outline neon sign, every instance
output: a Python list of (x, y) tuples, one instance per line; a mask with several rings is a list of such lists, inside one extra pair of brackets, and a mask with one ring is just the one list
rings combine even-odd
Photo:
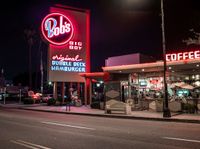
[(71, 57), (69, 57), (69, 55), (64, 56), (60, 55), (56, 55), (52, 57), (51, 66), (51, 70), (53, 71), (57, 71), (74, 72), (85, 72), (86, 70), (86, 65), (80, 57), (80, 55), (76, 55)]
[(52, 44), (57, 45), (63, 45), (69, 42), (71, 39), (74, 33), (74, 29), (72, 24), (70, 20), (64, 15), (60, 13), (52, 13), (48, 15), (43, 19), (41, 26), (42, 33), (46, 40)]
[(197, 51), (183, 52), (170, 54), (166, 54), (166, 61), (176, 61), (187, 60), (200, 59), (200, 50), (195, 50)]
[(81, 50), (83, 45), (82, 42), (80, 42), (70, 41), (69, 44), (69, 49), (74, 50)]
[(69, 55), (66, 55), (65, 57), (61, 55), (60, 56), (56, 55), (52, 57), (53, 60), (66, 61), (82, 61), (82, 58), (81, 60), (80, 55), (77, 55), (73, 57), (69, 57)]

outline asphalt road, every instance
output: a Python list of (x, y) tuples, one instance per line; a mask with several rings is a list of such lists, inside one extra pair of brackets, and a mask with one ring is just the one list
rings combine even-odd
[(61, 114), (40, 112), (11, 109), (0, 108), (0, 149), (25, 149), (29, 148), (34, 149), (200, 149), (200, 124), (166, 122), (137, 120), (133, 120), (110, 118), (94, 117), (65, 114)]

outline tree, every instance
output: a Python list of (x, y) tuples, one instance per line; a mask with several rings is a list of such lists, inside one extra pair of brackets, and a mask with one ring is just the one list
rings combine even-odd
[(188, 45), (192, 45), (192, 44), (196, 45), (200, 45), (200, 33), (194, 31), (194, 29), (190, 29), (190, 32), (192, 32), (194, 36), (195, 37), (190, 37), (186, 40), (183, 40), (183, 42), (184, 42)]
[(34, 31), (36, 30), (30, 29), (25, 29), (24, 32), (26, 36), (27, 41), (29, 46), (29, 87), (31, 90), (32, 86), (32, 58), (31, 60), (32, 55), (32, 53), (31, 55), (32, 51), (33, 39), (36, 32)]

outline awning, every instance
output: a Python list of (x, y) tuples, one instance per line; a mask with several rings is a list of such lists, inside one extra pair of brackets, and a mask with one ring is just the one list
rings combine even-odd
[[(112, 66), (108, 66), (102, 67), (102, 68), (104, 72), (120, 73), (124, 72), (125, 73), (129, 73), (134, 71), (135, 72), (142, 72), (142, 71), (146, 72), (150, 72), (163, 71), (163, 65), (164, 65), (163, 61), (156, 61), (158, 62), (146, 63), (137, 64), (127, 65)], [(196, 65), (197, 64), (199, 64), (199, 59), (194, 59), (192, 60), (185, 60), (177, 61), (167, 62), (167, 66), (169, 67), (169, 66), (174, 68), (174, 70), (181, 69), (191, 69), (192, 67), (197, 68)]]

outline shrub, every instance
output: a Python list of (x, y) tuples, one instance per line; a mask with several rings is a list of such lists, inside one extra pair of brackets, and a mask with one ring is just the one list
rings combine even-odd
[(30, 98), (24, 98), (23, 103), (26, 104), (33, 104), (34, 103), (34, 99)]
[(62, 102), (62, 97), (58, 97), (57, 100), (57, 101)]
[(47, 102), (47, 105), (55, 105), (56, 101), (54, 98), (50, 98)]

